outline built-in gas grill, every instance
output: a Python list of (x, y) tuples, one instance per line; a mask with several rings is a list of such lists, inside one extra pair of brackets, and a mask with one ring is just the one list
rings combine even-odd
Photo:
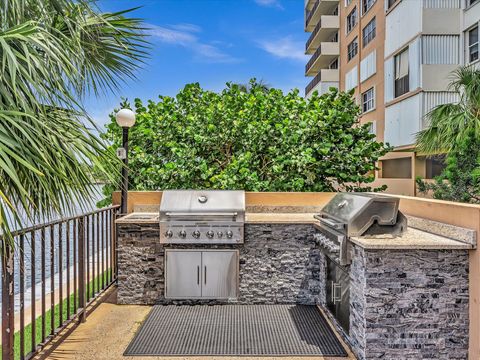
[(398, 198), (369, 193), (337, 193), (315, 218), (320, 221), (314, 225), (318, 231), (314, 236), (326, 256), (326, 277), (325, 284), (326, 304), (327, 308), (345, 331), (349, 332), (350, 324), (350, 281), (349, 266), (351, 262), (351, 237), (359, 236), (388, 234), (393, 237), (399, 236), (406, 230), (407, 224), (406, 217), (398, 210), (400, 202)]
[(174, 244), (236, 244), (244, 242), (245, 202), (245, 191), (229, 190), (167, 190), (163, 192), (160, 207), (160, 242)]
[(407, 222), (406, 218), (399, 210), (399, 198), (369, 193), (338, 193), (334, 197), (322, 210), (315, 218), (320, 221), (316, 226), (319, 231), (315, 237), (329, 257), (340, 265), (344, 266), (350, 264), (351, 260), (350, 255), (350, 237), (357, 236), (389, 234), (393, 237), (401, 235), (407, 229)]

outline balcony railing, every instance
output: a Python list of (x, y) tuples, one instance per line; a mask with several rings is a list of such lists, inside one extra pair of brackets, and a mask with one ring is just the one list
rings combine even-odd
[[(75, 320), (85, 321), (87, 306), (116, 281), (116, 252), (114, 227), (113, 223), (119, 207), (113, 206), (77, 216), (66, 218), (20, 230), (13, 234), (14, 246), (6, 241), (1, 241), (2, 251), (2, 360), (13, 360), (15, 339), (18, 335), (18, 351), (20, 359), (31, 358), (56, 336), (62, 330)], [(26, 325), (26, 305), (30, 322)], [(15, 318), (19, 319), (19, 328), (15, 329)], [(39, 317), (36, 309), (40, 309)]]
[(320, 71), (311, 81), (306, 87), (305, 90), (305, 95), (307, 95), (321, 80), (321, 76), (322, 72)]
[(311, 10), (307, 13), (306, 17), (305, 26), (307, 27), (313, 15), (317, 9), (319, 5), (321, 0), (317, 0), (315, 4)]
[(320, 45), (316, 51), (314, 53), (310, 59), (307, 63), (305, 68), (305, 72), (309, 72), (308, 71), (312, 66), (321, 54), (322, 47), (321, 44)]
[(318, 23), (315, 27), (309, 38), (306, 43), (305, 51), (308, 51), (310, 45), (315, 37), (319, 31), (321, 27), (321, 18)]

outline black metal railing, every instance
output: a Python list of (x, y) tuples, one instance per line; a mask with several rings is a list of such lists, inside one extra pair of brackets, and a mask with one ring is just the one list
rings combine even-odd
[(309, 38), (306, 43), (306, 51), (308, 50), (311, 43), (319, 31), (321, 27), (321, 18), (318, 23), (315, 27)]
[(317, 9), (321, 0), (317, 0), (313, 7), (312, 8), (306, 15), (305, 26), (309, 26), (308, 25), (313, 15)]
[(305, 67), (305, 72), (307, 73), (309, 69), (310, 69), (321, 54), (321, 48), (322, 48), (321, 44), (320, 44), (316, 51), (315, 51), (310, 59), (307, 63)]
[[(28, 359), (37, 353), (63, 329), (74, 320), (86, 321), (86, 307), (116, 280), (116, 247), (114, 222), (119, 206), (112, 206), (77, 216), (62, 219), (16, 231), (14, 235), (14, 246), (3, 240), (1, 245), (2, 257), (2, 360), (21, 359)], [(26, 323), (26, 312), (31, 321)], [(14, 327), (16, 318), (18, 322), (18, 329)]]
[(311, 81), (306, 87), (305, 91), (305, 95), (307, 95), (321, 80), (321, 75), (322, 71), (320, 70), (319, 72)]

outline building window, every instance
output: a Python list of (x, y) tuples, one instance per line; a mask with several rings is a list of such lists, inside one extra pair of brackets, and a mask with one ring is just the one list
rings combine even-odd
[(357, 22), (357, 9), (358, 8), (354, 7), (351, 12), (347, 15), (347, 23), (346, 21), (347, 27), (347, 34), (354, 28)]
[(387, 5), (387, 9), (389, 9), (395, 4), (397, 0), (388, 0)]
[(355, 57), (358, 52), (358, 40), (356, 37), (347, 47), (347, 57), (349, 62), (353, 57)]
[(382, 178), (406, 178), (404, 179), (412, 178), (412, 159), (409, 157), (405, 158), (393, 159), (388, 160), (384, 160), (380, 162), (381, 164)]
[(371, 7), (372, 7), (376, 0), (362, 0), (362, 15), (368, 12)]
[(330, 69), (338, 69), (338, 59), (335, 59), (334, 61), (330, 63), (329, 68)]
[(478, 60), (479, 58), (479, 41), (478, 26), (468, 31), (468, 62), (472, 62)]
[(369, 133), (373, 135), (376, 135), (376, 121), (374, 120), (375, 121), (369, 122)]
[(395, 71), (395, 97), (401, 96), (409, 91), (409, 75), (408, 52), (408, 48), (403, 51), (394, 57)]
[(352, 1), (353, 0), (345, 0), (345, 7), (348, 7)]
[(373, 110), (375, 106), (375, 102), (374, 100), (375, 94), (374, 89), (373, 87), (362, 93), (362, 110), (364, 113)]
[(374, 18), (363, 28), (362, 33), (362, 41), (363, 47), (364, 47), (374, 39), (376, 35), (376, 19)]

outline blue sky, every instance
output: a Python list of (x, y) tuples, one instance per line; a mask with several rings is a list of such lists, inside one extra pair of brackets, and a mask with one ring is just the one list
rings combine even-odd
[(86, 108), (101, 128), (107, 122), (109, 113), (117, 106), (122, 96), (132, 100), (136, 97), (146, 100), (155, 99), (160, 95), (174, 95), (187, 83), (198, 82), (206, 89), (217, 91), (222, 89), (227, 81), (246, 83), (252, 76), (261, 79), (271, 86), (287, 90), (296, 87), (303, 93), (307, 80), (304, 76), (304, 67), (307, 59), (303, 52), (307, 35), (303, 30), (303, 12), (304, 0), (100, 0), (98, 4), (103, 11), (115, 11), (138, 6), (143, 6), (134, 12), (134, 16), (143, 18), (152, 29), (150, 39), (152, 44), (151, 57), (137, 74), (138, 80), (129, 82), (121, 86), (121, 90), (115, 94), (111, 93), (100, 97), (91, 97), (86, 100)]

